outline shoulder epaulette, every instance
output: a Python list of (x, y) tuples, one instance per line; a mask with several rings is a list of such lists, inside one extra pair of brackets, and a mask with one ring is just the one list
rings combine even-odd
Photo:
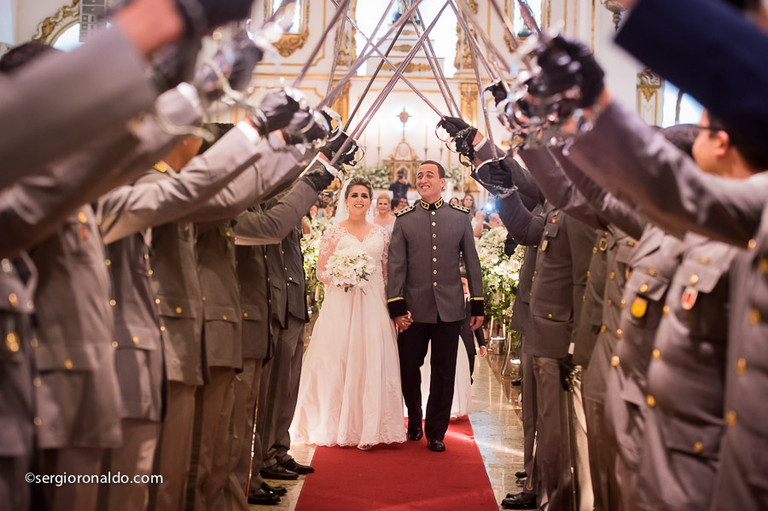
[(455, 209), (463, 212), (469, 214), (470, 212), (471, 211), (467, 208), (460, 205), (452, 204), (450, 204), (451, 207)]
[(399, 217), (415, 209), (415, 205), (412, 205), (412, 206), (405, 208), (395, 213), (395, 217)]
[(158, 162), (153, 165), (153, 169), (158, 171), (162, 173), (166, 173), (168, 170), (168, 168), (166, 164), (162, 162)]

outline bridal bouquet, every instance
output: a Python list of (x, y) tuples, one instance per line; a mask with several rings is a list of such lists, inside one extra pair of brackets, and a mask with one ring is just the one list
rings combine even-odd
[(335, 286), (344, 288), (345, 292), (356, 286), (362, 289), (367, 283), (368, 277), (373, 271), (374, 260), (360, 247), (349, 246), (344, 248), (339, 249), (333, 254), (329, 258), (326, 266), (326, 270), (330, 275)]

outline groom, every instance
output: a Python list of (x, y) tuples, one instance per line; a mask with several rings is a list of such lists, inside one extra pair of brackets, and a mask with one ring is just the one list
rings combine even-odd
[(438, 162), (427, 160), (420, 165), (416, 178), (416, 187), (422, 199), (416, 204), (397, 213), (388, 253), (388, 273), (387, 292), (389, 312), (399, 330), (398, 342), (402, 388), (408, 413), (408, 439), (416, 441), (422, 438), (421, 385), (420, 370), (431, 340), (431, 381), (426, 413), (425, 429), (430, 450), (440, 452), (445, 450), (443, 439), (448, 426), (453, 396), (459, 334), (466, 312), (459, 264), (463, 256), (471, 297), (471, 326), (473, 330), (481, 326), (483, 321), (483, 294), (481, 270), (467, 208), (446, 204), (440, 196), (445, 183), (445, 170)]

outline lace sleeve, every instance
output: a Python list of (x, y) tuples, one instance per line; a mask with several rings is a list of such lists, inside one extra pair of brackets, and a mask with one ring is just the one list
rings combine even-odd
[(327, 285), (332, 285), (332, 280), (326, 269), (329, 258), (334, 253), (339, 240), (342, 234), (342, 230), (336, 226), (332, 226), (326, 231), (321, 239), (319, 250), (317, 266), (317, 276), (319, 281)]
[(386, 284), (387, 280), (388, 253), (391, 235), (391, 233), (387, 228), (382, 228), (382, 235), (384, 239), (384, 246), (382, 258), (381, 260), (383, 280)]

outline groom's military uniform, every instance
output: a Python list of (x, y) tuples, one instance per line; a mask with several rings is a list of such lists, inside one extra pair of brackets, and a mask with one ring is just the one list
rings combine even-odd
[(432, 204), (422, 201), (397, 213), (388, 254), (388, 271), (387, 294), (390, 317), (396, 317), (411, 313), (413, 324), (398, 337), (402, 386), (409, 417), (409, 432), (420, 432), (421, 410), (420, 370), (431, 339), (431, 372), (430, 393), (426, 413), (425, 433), (428, 439), (442, 440), (449, 422), (454, 383), (459, 334), (466, 312), (459, 262), (463, 259), (469, 284), (472, 316), (483, 316), (483, 294), (481, 270), (467, 209), (460, 206), (449, 206), (440, 199)]

